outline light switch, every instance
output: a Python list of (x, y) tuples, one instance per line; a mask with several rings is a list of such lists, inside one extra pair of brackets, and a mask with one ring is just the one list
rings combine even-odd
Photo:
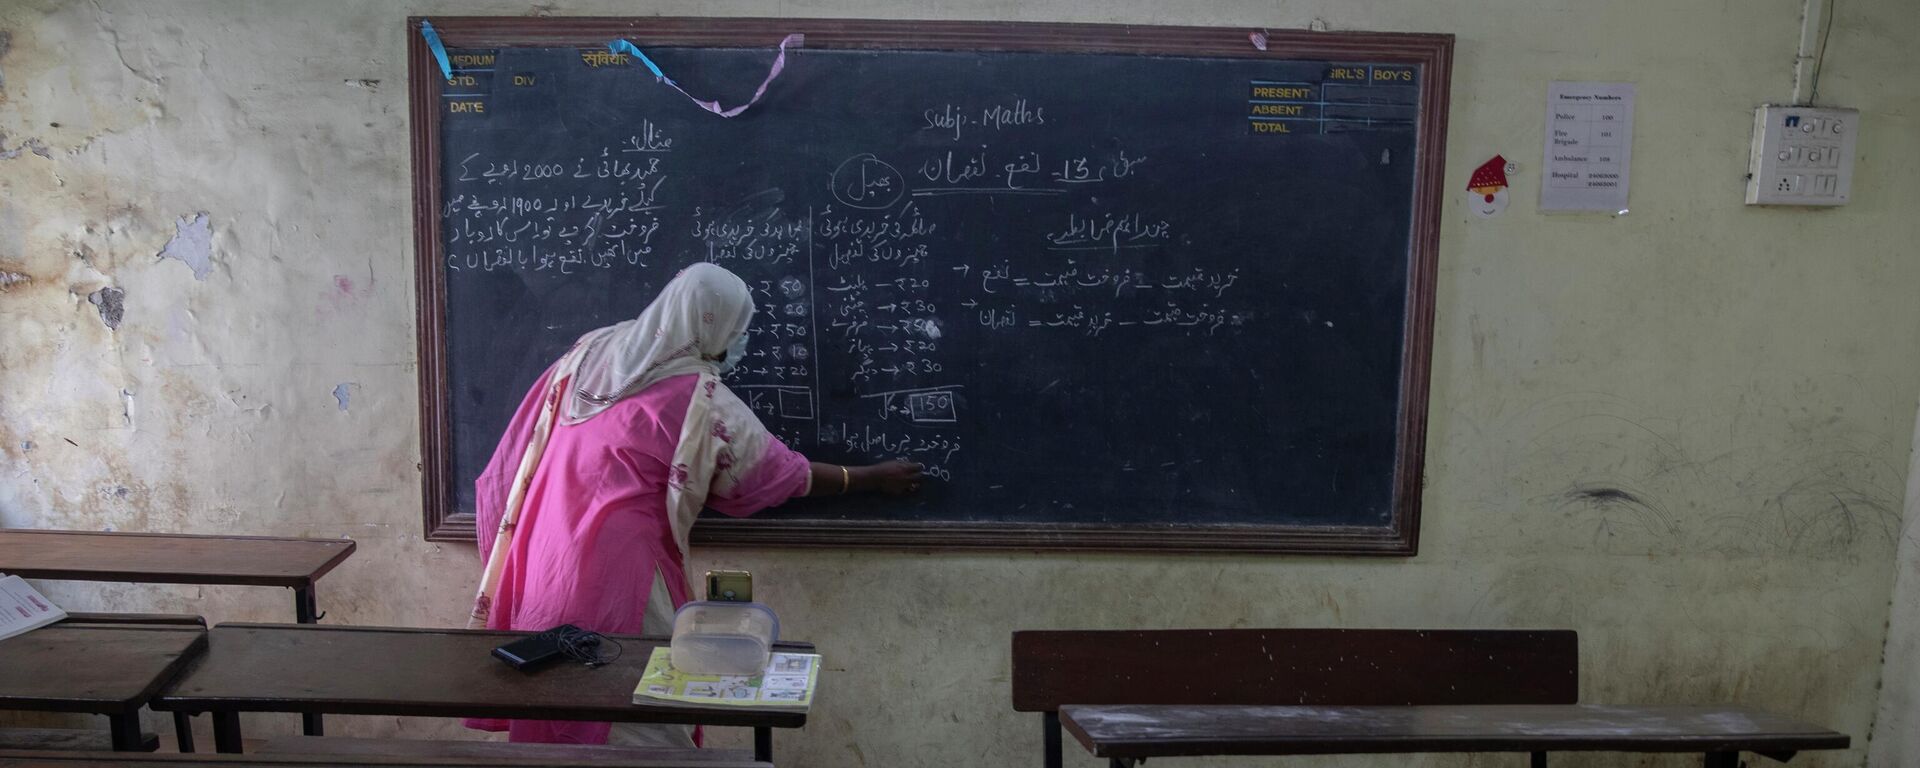
[(1746, 203), (1754, 205), (1832, 206), (1847, 203), (1850, 194), (1853, 160), (1859, 115), (1858, 110), (1805, 107), (1766, 106), (1756, 109), (1750, 157)]

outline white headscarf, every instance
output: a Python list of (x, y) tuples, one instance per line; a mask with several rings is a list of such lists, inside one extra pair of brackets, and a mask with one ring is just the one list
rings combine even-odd
[(697, 262), (677, 275), (637, 318), (589, 333), (578, 342), (583, 349), (564, 410), (563, 424), (574, 424), (590, 419), (620, 400), (666, 378), (688, 374), (717, 372), (714, 362), (747, 329), (755, 308), (746, 282), (723, 267)]

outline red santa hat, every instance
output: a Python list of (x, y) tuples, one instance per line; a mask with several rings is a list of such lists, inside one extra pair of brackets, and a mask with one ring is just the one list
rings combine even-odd
[(1496, 155), (1474, 170), (1467, 188), (1471, 190), (1487, 187), (1508, 187), (1508, 182), (1505, 172), (1506, 161), (1503, 156)]

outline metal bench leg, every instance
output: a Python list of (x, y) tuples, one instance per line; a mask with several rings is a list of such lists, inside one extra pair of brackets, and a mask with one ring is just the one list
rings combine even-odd
[(1704, 756), (1704, 768), (1739, 768), (1739, 752), (1710, 752)]
[(773, 737), (771, 728), (765, 727), (755, 727), (754, 732), (754, 759), (759, 762), (769, 763), (773, 761), (772, 755), (773, 749)]
[(216, 751), (225, 754), (237, 754), (243, 752), (241, 727), (238, 713), (230, 711), (218, 712), (212, 712), (213, 727)]
[(129, 752), (145, 751), (145, 746), (143, 742), (138, 711), (128, 713), (109, 715), (112, 748), (114, 751)]
[(1043, 759), (1045, 768), (1063, 768), (1062, 735), (1058, 712), (1053, 711), (1043, 713)]
[(177, 711), (172, 713), (176, 734), (177, 750), (181, 753), (191, 753), (195, 752), (191, 716), (187, 712)]
[(295, 588), (296, 610), (296, 622), (303, 624), (314, 624), (325, 615), (318, 612), (315, 588), (311, 585)]
[[(296, 621), (301, 624), (316, 624), (321, 615), (317, 611), (317, 601), (313, 587), (310, 583), (308, 586), (295, 588), (296, 614)], [(302, 715), (303, 733), (308, 736), (322, 736), (324, 731), (322, 716), (318, 714), (307, 713)]]

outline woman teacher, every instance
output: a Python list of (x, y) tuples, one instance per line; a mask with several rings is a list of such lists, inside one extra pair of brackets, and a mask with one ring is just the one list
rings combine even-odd
[[(810, 462), (777, 440), (719, 378), (742, 358), (754, 307), (747, 284), (722, 267), (699, 262), (678, 274), (637, 319), (589, 332), (541, 377), (519, 406), (488, 465), (476, 482), (479, 548), (486, 565), (468, 626), (539, 631), (565, 623), (601, 633), (669, 634), (675, 611), (692, 597), (687, 568), (689, 531), (704, 508), (743, 517), (796, 497), (871, 492), (903, 494), (919, 489), (921, 466), (899, 460), (858, 468)], [(609, 723), (475, 719), (468, 727), (509, 732), (510, 741), (604, 743), (609, 738)], [(619, 728), (618, 742), (691, 746), (685, 727)]]

